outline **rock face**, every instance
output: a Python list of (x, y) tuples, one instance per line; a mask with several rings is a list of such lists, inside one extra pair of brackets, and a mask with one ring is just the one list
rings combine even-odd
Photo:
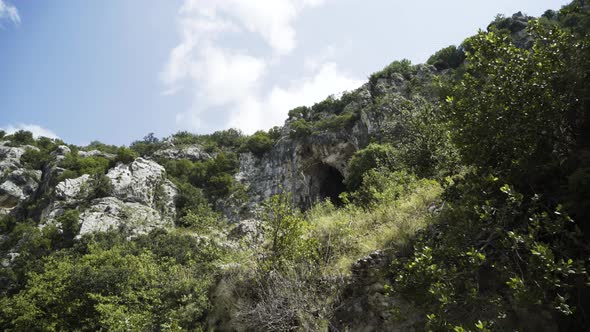
[(414, 325), (420, 322), (422, 316), (419, 310), (406, 301), (386, 295), (385, 286), (387, 279), (383, 272), (392, 261), (381, 251), (376, 251), (356, 262), (352, 268), (352, 277), (342, 296), (342, 300), (331, 324), (339, 331), (360, 331), (364, 332), (381, 331), (415, 331)]
[(146, 233), (155, 228), (164, 227), (172, 227), (175, 217), (175, 206), (174, 201), (177, 194), (177, 189), (166, 177), (165, 169), (154, 161), (139, 158), (129, 164), (120, 164), (109, 170), (106, 176), (111, 182), (112, 190), (109, 197), (91, 199), (94, 190), (91, 176), (86, 174), (74, 179), (66, 179), (56, 185), (52, 201), (43, 213), (42, 218), (43, 223), (51, 223), (68, 209), (76, 209), (81, 210), (80, 220), (81, 226), (80, 235), (97, 231), (116, 230), (123, 231), (132, 235)]
[(75, 202), (77, 201), (86, 199), (89, 189), (88, 183), (90, 178), (89, 174), (85, 174), (75, 179), (67, 179), (59, 183), (58, 184), (55, 189), (55, 197), (60, 200), (64, 201), (67, 203)]
[(113, 195), (127, 202), (135, 202), (154, 207), (158, 204), (157, 200), (163, 199), (169, 202), (173, 199), (169, 194), (175, 194), (174, 186), (166, 179), (165, 170), (162, 166), (153, 161), (147, 160), (142, 158), (138, 158), (129, 165), (121, 164), (108, 171), (107, 177), (110, 178), (113, 185)]
[(197, 145), (191, 145), (187, 146), (177, 147), (171, 144), (167, 147), (154, 153), (154, 157), (158, 157), (172, 159), (188, 159), (193, 161), (206, 160), (211, 158), (211, 156), (203, 150), (201, 146)]
[(103, 152), (98, 150), (92, 150), (88, 151), (78, 151), (78, 156), (81, 157), (95, 157), (93, 156), (103, 157), (109, 159), (111, 159), (115, 157), (115, 155), (108, 153)]
[(173, 226), (170, 221), (162, 218), (156, 210), (142, 204), (134, 202), (124, 202), (114, 197), (107, 197), (93, 200), (90, 207), (80, 215), (80, 225), (81, 223), (80, 236), (91, 232), (115, 230), (131, 235), (144, 234), (155, 228), (160, 228)]
[(9, 213), (20, 204), (33, 195), (37, 190), (41, 180), (42, 172), (35, 170), (27, 170), (22, 164), (20, 159), (27, 149), (39, 150), (35, 147), (30, 146), (18, 147), (11, 147), (6, 145), (7, 142), (0, 142), (0, 215)]
[[(282, 131), (280, 139), (269, 152), (260, 157), (248, 153), (240, 155), (240, 166), (235, 178), (249, 189), (250, 199), (248, 212), (240, 216), (229, 216), (232, 221), (251, 218), (255, 216), (252, 210), (254, 206), (272, 195), (283, 191), (293, 193), (293, 201), (302, 208), (308, 208), (316, 201), (328, 198), (338, 205), (339, 194), (345, 190), (344, 181), (348, 174), (347, 166), (350, 159), (356, 151), (367, 146), (372, 138), (379, 138), (386, 126), (396, 123), (395, 119), (400, 113), (400, 109), (411, 97), (411, 84), (418, 84), (431, 81), (437, 69), (428, 65), (416, 65), (412, 81), (398, 73), (384, 74), (354, 91), (354, 98), (339, 112), (359, 114), (356, 120), (348, 126), (340, 126), (335, 129), (318, 130), (305, 137), (291, 138), (293, 119), (288, 119)], [(309, 118), (328, 119), (336, 115), (322, 112), (309, 114)], [(400, 124), (399, 132), (404, 131)]]

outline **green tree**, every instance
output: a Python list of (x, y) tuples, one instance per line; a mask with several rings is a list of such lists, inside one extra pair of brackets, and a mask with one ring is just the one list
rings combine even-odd
[(467, 41), (470, 50), (467, 54), (468, 68), (459, 85), (455, 84), (446, 100), (446, 110), (449, 117), (454, 140), (467, 163), (497, 174), (505, 174), (515, 170), (524, 170), (531, 173), (539, 173), (539, 169), (534, 171), (529, 168), (535, 165), (553, 163), (558, 165), (564, 161), (575, 137), (576, 128), (584, 117), (580, 108), (583, 98), (579, 93), (586, 81), (589, 45), (587, 40), (578, 40), (573, 36), (557, 28), (546, 28), (537, 23), (532, 23), (529, 31), (535, 39), (534, 45), (531, 50), (516, 47), (507, 36), (481, 32)]
[(262, 263), (264, 268), (268, 270), (275, 269), (281, 270), (286, 266), (309, 253), (302, 238), (304, 230), (307, 225), (300, 213), (293, 205), (291, 200), (291, 194), (282, 194), (272, 195), (264, 204), (261, 215), (262, 226), (266, 238), (264, 259)]

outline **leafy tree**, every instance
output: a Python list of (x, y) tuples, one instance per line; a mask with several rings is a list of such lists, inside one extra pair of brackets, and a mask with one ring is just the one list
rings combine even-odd
[(581, 41), (559, 29), (553, 28), (547, 29), (534, 22), (529, 30), (536, 40), (532, 50), (519, 48), (512, 44), (509, 38), (495, 33), (480, 33), (467, 41), (471, 50), (467, 54), (469, 65), (461, 84), (456, 84), (446, 102), (446, 109), (451, 123), (454, 140), (466, 162), (497, 174), (507, 173), (511, 170), (523, 170), (527, 173), (539, 173), (529, 168), (546, 162), (560, 164), (565, 159), (573, 139), (578, 120), (583, 118), (580, 114), (580, 92), (585, 81), (585, 71), (581, 71), (589, 62), (587, 41)]
[(265, 246), (266, 253), (263, 260), (262, 265), (264, 269), (269, 270), (275, 269), (280, 270), (286, 267), (286, 264), (293, 262), (309, 253), (302, 238), (303, 232), (306, 226), (306, 222), (291, 202), (291, 195), (287, 194), (279, 194), (271, 196), (264, 204), (261, 214), (262, 227), (267, 239)]

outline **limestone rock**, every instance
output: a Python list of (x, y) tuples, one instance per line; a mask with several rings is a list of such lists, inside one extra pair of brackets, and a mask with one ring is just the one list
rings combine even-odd
[(168, 227), (172, 226), (171, 222), (162, 219), (157, 211), (147, 206), (133, 202), (124, 202), (114, 197), (107, 197), (93, 200), (90, 207), (80, 215), (80, 222), (81, 224), (80, 235), (100, 231), (118, 230), (130, 235), (146, 234), (151, 230), (155, 228)]
[(165, 169), (160, 165), (155, 162), (141, 158), (138, 158), (130, 164), (120, 164), (108, 171), (107, 176), (111, 179), (114, 190), (114, 196), (128, 202), (136, 202), (152, 207), (155, 203), (156, 191), (157, 187), (165, 182)]
[(171, 145), (164, 149), (156, 151), (154, 154), (155, 157), (160, 157), (170, 159), (188, 159), (193, 161), (206, 160), (211, 158), (211, 156), (203, 150), (201, 146), (197, 145), (193, 145), (178, 147)]
[(4, 213), (6, 213), (17, 206), (21, 202), (26, 200), (35, 193), (41, 180), (41, 171), (35, 170), (27, 170), (23, 168), (19, 168), (13, 171), (6, 170), (7, 175), (0, 181), (0, 208), (5, 210)]
[(63, 160), (68, 153), (71, 153), (71, 149), (68, 146), (64, 145), (59, 145), (51, 154), (51, 155), (54, 159), (56, 163), (57, 163)]
[(109, 159), (115, 158), (115, 155), (110, 153), (103, 152), (98, 150), (92, 150), (88, 151), (80, 151), (78, 152), (78, 156), (83, 157), (95, 157), (93, 156), (103, 157)]
[(90, 178), (89, 174), (85, 174), (75, 179), (66, 179), (58, 184), (55, 188), (55, 197), (60, 200), (68, 202), (76, 201), (85, 199), (88, 193), (88, 182)]

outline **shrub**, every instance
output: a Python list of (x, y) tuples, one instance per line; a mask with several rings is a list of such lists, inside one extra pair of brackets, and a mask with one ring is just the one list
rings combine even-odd
[(282, 129), (282, 127), (276, 126), (275, 126), (270, 129), (269, 128), (268, 134), (271, 139), (271, 140), (275, 142), (279, 140), (282, 134), (281, 135)]
[(333, 115), (322, 119), (315, 123), (315, 128), (319, 130), (340, 130), (346, 128), (350, 128), (359, 118), (359, 113), (347, 112), (337, 115)]
[(124, 164), (128, 164), (133, 162), (138, 156), (136, 152), (129, 148), (125, 147), (121, 147), (117, 149), (117, 151), (116, 156), (114, 161), (116, 162), (114, 163), (120, 162)]
[(55, 220), (61, 225), (62, 233), (65, 244), (66, 247), (71, 246), (73, 240), (79, 233), (81, 225), (79, 220), (80, 212), (74, 209), (72, 210), (68, 210), (62, 215)]
[(261, 226), (266, 237), (264, 258), (262, 262), (262, 267), (266, 270), (280, 270), (285, 268), (289, 264), (310, 255), (309, 248), (303, 240), (302, 236), (307, 224), (293, 204), (290, 194), (279, 194), (271, 196), (268, 200), (264, 202), (260, 217), (261, 221)]
[(92, 141), (89, 145), (83, 148), (83, 150), (89, 151), (90, 150), (97, 150), (106, 153), (115, 154), (119, 151), (119, 147), (112, 145), (108, 145), (103, 143), (99, 141)]
[(390, 77), (394, 73), (398, 73), (402, 75), (406, 79), (410, 79), (411, 75), (415, 73), (416, 69), (412, 65), (411, 61), (407, 59), (404, 59), (400, 61), (395, 61), (390, 64), (380, 71), (372, 74), (369, 79), (370, 84), (373, 86), (376, 84), (377, 79), (382, 78)]
[(152, 133), (147, 134), (141, 141), (135, 141), (131, 144), (130, 148), (136, 152), (140, 156), (150, 156), (156, 151), (161, 148), (162, 145), (159, 139)]
[(362, 182), (363, 175), (368, 171), (379, 167), (390, 170), (393, 170), (397, 167), (394, 159), (395, 152), (392, 146), (387, 144), (379, 144), (373, 143), (365, 148), (356, 152), (355, 153), (349, 162), (348, 167), (348, 175), (344, 182), (350, 190), (354, 190), (359, 187)]
[(89, 182), (90, 190), (91, 193), (89, 199), (100, 198), (106, 197), (110, 196), (113, 190), (113, 186), (110, 178), (104, 174), (93, 174)]
[(458, 67), (462, 64), (465, 59), (465, 54), (462, 48), (452, 45), (438, 51), (427, 60), (427, 63), (434, 66), (439, 70), (449, 69), (454, 69)]
[(75, 178), (85, 174), (93, 175), (98, 174), (105, 174), (109, 167), (110, 161), (106, 158), (98, 156), (93, 156), (81, 158), (77, 154), (73, 152), (66, 155), (64, 159), (58, 165), (66, 170), (61, 173), (57, 180), (61, 181), (68, 178)]
[(242, 146), (241, 150), (249, 151), (256, 155), (260, 157), (270, 150), (274, 143), (273, 139), (271, 138), (269, 134), (263, 131), (257, 131), (252, 135), (247, 138), (246, 139), (243, 146)]
[(300, 106), (289, 111), (288, 113), (289, 119), (307, 119), (310, 113), (310, 109), (308, 107), (304, 106)]
[(20, 130), (15, 132), (7, 137), (13, 144), (18, 145), (33, 145), (35, 144), (35, 140), (32, 133), (30, 131)]
[(303, 119), (298, 119), (291, 122), (290, 121), (291, 130), (289, 134), (290, 138), (304, 138), (309, 136), (312, 132), (312, 127), (310, 123)]
[(6, 132), (4, 130), (0, 130), (0, 139), (4, 138), (6, 136)]
[(45, 164), (49, 161), (50, 155), (45, 151), (40, 151), (33, 149), (26, 149), (25, 153), (21, 157), (21, 162), (28, 168), (39, 170), (41, 170)]

